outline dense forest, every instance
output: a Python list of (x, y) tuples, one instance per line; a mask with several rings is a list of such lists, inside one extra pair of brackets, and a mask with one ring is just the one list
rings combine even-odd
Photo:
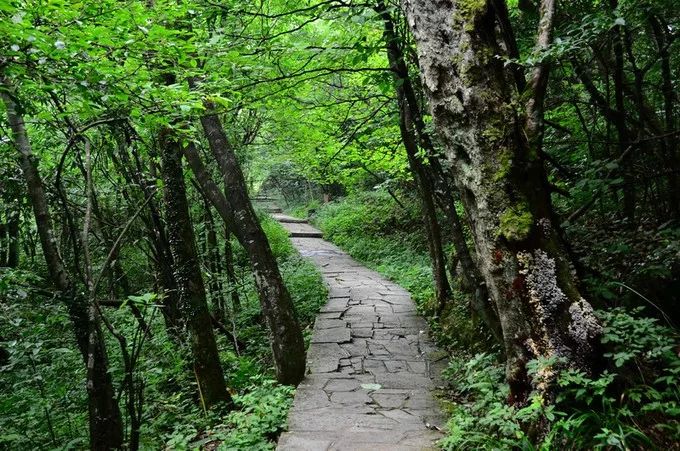
[(436, 395), (446, 419), (436, 446), (442, 449), (680, 449), (680, 100), (680, 3), (673, 0), (375, 0), (363, 3), (352, 0), (144, 0), (0, 0), (0, 449), (275, 449), (299, 384), (305, 380), (306, 356), (317, 314), (329, 295), (320, 270), (295, 249), (286, 229), (269, 214), (277, 209), (310, 222), (353, 258), (408, 289), (447, 363)]

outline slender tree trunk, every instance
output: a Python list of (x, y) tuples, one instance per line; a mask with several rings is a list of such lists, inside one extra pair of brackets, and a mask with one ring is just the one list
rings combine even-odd
[(382, 2), (378, 2), (377, 12), (384, 15), (384, 36), (388, 58), (395, 82), (395, 87), (399, 109), (399, 120), (400, 132), (412, 173), (421, 198), (423, 216), (428, 238), (428, 245), (435, 284), (435, 294), (438, 305), (438, 312), (443, 312), (447, 301), (451, 296), (451, 288), (447, 277), (446, 260), (443, 250), (441, 231), (437, 218), (437, 214), (434, 199), (434, 187), (431, 179), (418, 155), (418, 144), (413, 132), (412, 121), (403, 86), (407, 73), (400, 73), (400, 62), (403, 66), (403, 58), (397, 42), (392, 42), (397, 39), (393, 29), (393, 23)]
[[(179, 310), (179, 299), (178, 292), (172, 269), (172, 255), (168, 242), (166, 229), (156, 202), (152, 199), (148, 205), (149, 215), (144, 221), (152, 252), (157, 278), (162, 296), (163, 307), (161, 311), (169, 336), (175, 341), (179, 341), (183, 327), (182, 320)], [(117, 133), (119, 159), (114, 152), (111, 157), (119, 171), (130, 185), (139, 186), (147, 199), (152, 194), (150, 188), (153, 182), (144, 178), (143, 174), (146, 173), (137, 155), (134, 162), (130, 161), (126, 148), (129, 138), (127, 130), (125, 143)]]
[(11, 86), (7, 80), (0, 78), (3, 89), (0, 94), (6, 106), (8, 121), (13, 134), (14, 143), (20, 154), (22, 171), (26, 183), (28, 196), (32, 205), (39, 237), (48, 270), (53, 284), (60, 292), (60, 296), (64, 301), (75, 332), (77, 344), (87, 367), (87, 383), (89, 418), (90, 448), (94, 450), (108, 450), (123, 448), (123, 424), (112, 381), (108, 369), (108, 363), (105, 344), (98, 317), (92, 310), (84, 298), (75, 293), (76, 289), (59, 253), (43, 186), (36, 159), (33, 154), (24, 123)]
[(8, 265), (8, 244), (7, 223), (0, 223), (0, 267), (4, 267)]
[(209, 114), (201, 120), (213, 154), (217, 160), (224, 177), (225, 187), (229, 196), (222, 193), (205, 168), (195, 148), (191, 145), (184, 149), (185, 156), (197, 180), (225, 223), (233, 232), (248, 254), (259, 296), (262, 312), (269, 330), (269, 337), (279, 383), (296, 385), (304, 378), (305, 364), (305, 353), (302, 333), (294, 311), (292, 300), (280, 274), (276, 260), (272, 253), (267, 239), (249, 200), (244, 179), (234, 153), (227, 140), (218, 117), (214, 114)]
[(404, 99), (402, 90), (397, 87), (400, 116), (399, 122), (400, 130), (410, 167), (420, 194), (423, 211), (423, 216), (428, 238), (428, 245), (435, 284), (435, 293), (438, 305), (438, 313), (443, 312), (447, 302), (451, 297), (451, 288), (448, 281), (446, 269), (446, 259), (444, 254), (440, 227), (438, 222), (433, 193), (434, 189), (423, 165), (419, 158), (417, 144), (412, 132), (409, 111)]
[(179, 289), (180, 310), (186, 322), (192, 351), (194, 371), (198, 383), (202, 404), (208, 409), (221, 402), (231, 407), (233, 402), (227, 390), (207, 304), (204, 282), (201, 273), (189, 211), (181, 159), (182, 155), (180, 143), (171, 130), (163, 129), (160, 136), (162, 171), (164, 183), (164, 195), (170, 248), (173, 256), (174, 278)]
[[(444, 2), (437, 0), (404, 0), (403, 5), (417, 46), (422, 78), (436, 128), (445, 151), (470, 221), (480, 269), (500, 318), (507, 360), (506, 375), (511, 388), (510, 403), (524, 403), (532, 387), (526, 365), (528, 360), (539, 357), (558, 357), (569, 366), (587, 371), (592, 369), (601, 328), (590, 305), (579, 293), (567, 252), (553, 225), (554, 219), (546, 177), (537, 149), (531, 147), (524, 132), (525, 115), (516, 115), (515, 89), (504, 69), (502, 61), (494, 56), (502, 52), (496, 34), (496, 16), (490, 1), (473, 3), (460, 1)], [(549, 368), (541, 376), (537, 389), (551, 398), (555, 372)]]
[[(617, 130), (619, 155), (623, 154), (631, 143), (631, 135), (629, 135), (626, 123), (626, 111), (624, 101), (624, 70), (623, 49), (621, 25), (616, 25), (612, 31), (614, 34), (613, 38), (614, 42), (614, 55), (615, 63), (613, 75), (615, 100), (616, 110), (620, 112), (614, 124)], [(634, 155), (623, 162), (623, 214), (628, 220), (631, 227), (633, 226), (635, 217), (636, 191), (635, 181), (633, 175), (633, 163)], [(616, 8), (616, 0), (610, 2), (613, 8)]]
[(19, 238), (19, 231), (20, 225), (19, 212), (17, 211), (10, 212), (7, 224), (8, 250), (7, 255), (7, 266), (10, 268), (14, 268), (18, 266), (19, 260), (19, 251), (20, 247)]
[(211, 274), (211, 278), (209, 284), (209, 290), (211, 295), (212, 307), (214, 316), (220, 323), (224, 323), (226, 316), (226, 308), (224, 304), (224, 292), (222, 284), (219, 278), (222, 274), (222, 261), (217, 240), (217, 236), (214, 219), (210, 210), (212, 207), (208, 200), (204, 198), (205, 202), (204, 208), (205, 212), (205, 229), (206, 254), (205, 258), (206, 264)]
[(229, 283), (229, 290), (231, 294), (232, 307), (234, 313), (240, 309), (241, 305), (239, 294), (237, 289), (238, 285), (234, 264), (234, 259), (233, 250), (231, 242), (231, 234), (225, 223), (224, 231), (225, 235), (224, 254), (225, 269), (227, 274), (227, 279)]
[(673, 86), (673, 78), (671, 68), (671, 59), (667, 41), (667, 33), (668, 27), (662, 26), (661, 22), (656, 16), (650, 16), (650, 23), (655, 39), (661, 62), (662, 88), (664, 103), (664, 122), (666, 137), (664, 140), (664, 148), (670, 171), (668, 177), (670, 204), (671, 202), (671, 211), (675, 218), (680, 218), (680, 183), (678, 179), (680, 171), (680, 159), (678, 153), (678, 145), (677, 134), (672, 134), (675, 130), (675, 124), (674, 107), (676, 96)]

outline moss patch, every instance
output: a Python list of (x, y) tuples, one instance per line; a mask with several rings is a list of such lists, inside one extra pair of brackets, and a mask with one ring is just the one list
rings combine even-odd
[(500, 224), (497, 235), (505, 237), (508, 241), (516, 242), (521, 241), (527, 238), (533, 225), (533, 217), (526, 203), (522, 202), (514, 205), (505, 210), (500, 219)]
[(465, 31), (470, 32), (474, 30), (474, 23), (477, 17), (486, 11), (487, 4), (487, 0), (462, 0), (457, 3), (457, 8), (454, 19), (463, 24)]

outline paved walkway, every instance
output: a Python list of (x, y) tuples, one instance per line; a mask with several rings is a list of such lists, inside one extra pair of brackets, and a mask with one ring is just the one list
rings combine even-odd
[[(421, 450), (434, 449), (433, 442), (441, 437), (442, 417), (432, 393), (444, 364), (443, 353), (436, 350), (428, 339), (426, 322), (416, 314), (415, 307), (407, 291), (359, 264), (338, 248), (320, 238), (296, 237), (300, 223), (281, 222), (291, 233), (293, 243), (303, 256), (311, 259), (321, 270), (329, 291), (329, 301), (318, 314), (308, 355), (308, 374), (298, 388), (288, 420), (288, 432), (282, 433), (277, 450), (372, 450)], [(318, 231), (305, 223), (305, 232)]]

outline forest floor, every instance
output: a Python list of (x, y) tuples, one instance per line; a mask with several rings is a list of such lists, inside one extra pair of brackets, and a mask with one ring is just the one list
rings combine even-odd
[(358, 263), (334, 245), (322, 239), (320, 232), (308, 224), (280, 214), (273, 214), (290, 233), (294, 245), (304, 257), (309, 258), (321, 271), (329, 290), (329, 300), (317, 316), (309, 349), (307, 376), (297, 389), (293, 405), (288, 418), (288, 430), (279, 439), (278, 450), (414, 450), (433, 449), (435, 440), (441, 438), (441, 428), (445, 421), (434, 395), (447, 354), (436, 349), (430, 340), (426, 321), (417, 315), (415, 305), (407, 291)]

